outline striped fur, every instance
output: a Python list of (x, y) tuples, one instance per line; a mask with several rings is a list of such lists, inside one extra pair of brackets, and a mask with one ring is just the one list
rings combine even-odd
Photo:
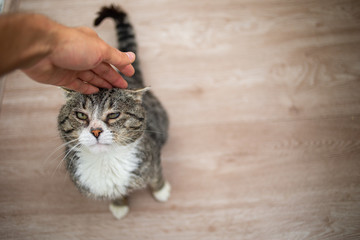
[[(167, 140), (168, 118), (165, 110), (159, 101), (148, 88), (144, 88), (143, 81), (140, 71), (137, 57), (136, 64), (136, 74), (131, 77), (125, 77), (129, 84), (129, 89), (101, 89), (97, 94), (85, 95), (71, 91), (66, 92), (66, 104), (61, 108), (58, 118), (58, 128), (61, 137), (66, 144), (65, 160), (67, 169), (74, 183), (83, 194), (89, 197), (99, 199), (110, 199), (114, 201), (110, 208), (115, 217), (119, 218), (119, 212), (126, 212), (118, 209), (126, 209), (118, 205), (132, 191), (150, 186), (154, 193), (154, 197), (160, 201), (165, 201), (169, 197), (170, 185), (163, 179), (161, 164), (161, 149)], [(109, 16), (115, 20), (120, 50), (137, 52), (133, 28), (127, 20), (126, 14), (119, 8), (113, 6), (102, 8), (95, 22), (96, 26), (104, 19)], [(96, 135), (92, 129), (96, 129)]]
[[(133, 27), (130, 22), (126, 13), (119, 7), (115, 7), (113, 4), (109, 7), (103, 7), (98, 13), (98, 17), (94, 21), (94, 26), (98, 26), (106, 18), (111, 18), (115, 21), (118, 43), (118, 49), (123, 52), (133, 52), (138, 55), (137, 45), (135, 37), (135, 32)], [(141, 73), (141, 70), (139, 64), (139, 60), (138, 56), (133, 64), (132, 64), (135, 69), (135, 73), (133, 77), (129, 78), (125, 76), (122, 76), (127, 80), (129, 84), (129, 88), (140, 88), (143, 84)]]

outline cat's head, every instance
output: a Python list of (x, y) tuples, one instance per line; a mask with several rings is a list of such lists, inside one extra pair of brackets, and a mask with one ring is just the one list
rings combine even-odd
[(87, 95), (72, 91), (66, 91), (66, 102), (60, 111), (58, 119), (58, 128), (62, 137), (65, 142), (70, 142), (73, 146), (77, 144), (84, 149), (84, 148), (94, 153), (104, 152), (116, 145), (120, 145), (125, 146), (135, 141), (140, 138), (146, 128), (145, 115), (145, 111), (142, 104), (142, 100), (144, 93), (149, 89), (147, 88), (136, 90), (114, 89), (108, 90), (100, 90), (97, 94)]

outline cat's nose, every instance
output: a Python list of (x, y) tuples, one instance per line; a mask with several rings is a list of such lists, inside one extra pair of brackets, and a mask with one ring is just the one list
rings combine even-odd
[(90, 131), (97, 139), (103, 131), (103, 129), (101, 128), (94, 128), (96, 129), (92, 128), (91, 129)]

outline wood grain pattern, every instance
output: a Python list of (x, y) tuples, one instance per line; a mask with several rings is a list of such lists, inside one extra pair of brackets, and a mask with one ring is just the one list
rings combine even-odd
[[(156, 203), (147, 191), (136, 192), (130, 199), (131, 212), (123, 221), (115, 221), (108, 210), (107, 202), (93, 201), (81, 196), (70, 181), (61, 162), (61, 143), (56, 130), (56, 115), (64, 100), (60, 89), (35, 83), (20, 72), (12, 72), (7, 77), (0, 117), (0, 239), (229, 239), (360, 239), (360, 5), (359, 1), (343, 0), (318, 0), (262, 1), (228, 0), (222, 1), (124, 0), (117, 2), (127, 10), (136, 29), (142, 68), (147, 82), (167, 107), (171, 120), (170, 138), (163, 152), (164, 173), (172, 184), (173, 190), (170, 201), (165, 204)], [(60, 1), (28, 0), (19, 2), (21, 11), (35, 11), (49, 16), (57, 21), (70, 26), (90, 26), (99, 7), (113, 1)], [(107, 19), (96, 31), (105, 40), (116, 47), (116, 37), (113, 23)]]

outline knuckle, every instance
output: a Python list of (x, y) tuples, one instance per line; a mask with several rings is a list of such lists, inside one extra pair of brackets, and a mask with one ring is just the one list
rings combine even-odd
[(84, 26), (76, 28), (83, 32), (91, 35), (96, 35), (97, 37), (97, 33), (92, 29), (89, 27)]
[(83, 82), (80, 84), (79, 83), (78, 91), (84, 94), (86, 94), (88, 92), (89, 86), (87, 83)]
[(95, 78), (95, 74), (93, 72), (89, 71), (87, 71), (84, 75), (83, 80), (88, 82), (93, 80)]
[(110, 67), (104, 64), (105, 65), (103, 65), (99, 68), (98, 73), (100, 76), (105, 76), (109, 74), (111, 70)]

